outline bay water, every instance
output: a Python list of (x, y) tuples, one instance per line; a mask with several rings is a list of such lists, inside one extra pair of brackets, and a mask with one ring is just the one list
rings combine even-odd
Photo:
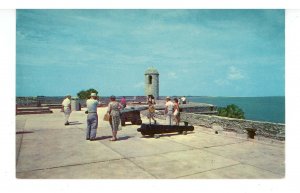
[(217, 97), (195, 96), (188, 96), (188, 101), (192, 102), (196, 102), (212, 104), (218, 107), (226, 107), (227, 105), (234, 104), (241, 108), (245, 114), (245, 119), (249, 120), (260, 121), (264, 121), (278, 123), (285, 123), (285, 96), (258, 97)]

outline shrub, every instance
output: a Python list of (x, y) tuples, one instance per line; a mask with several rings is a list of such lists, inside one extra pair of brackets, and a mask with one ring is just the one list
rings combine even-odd
[(226, 107), (222, 107), (218, 108), (218, 116), (234, 118), (242, 119), (246, 119), (245, 118), (243, 110), (236, 105), (235, 104), (231, 104)]
[(90, 98), (91, 93), (95, 93), (98, 94), (98, 91), (92, 88), (89, 89), (84, 91), (84, 90), (81, 91), (77, 93), (78, 98), (82, 99), (86, 99)]

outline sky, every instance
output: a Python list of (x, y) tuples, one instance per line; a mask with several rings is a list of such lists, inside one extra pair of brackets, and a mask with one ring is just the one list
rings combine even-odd
[(180, 96), (186, 95), (199, 96), (285, 96), (285, 10), (279, 10), (246, 9), (234, 10), (210, 10), (206, 9), (194, 10), (169, 10), (165, 9), (153, 10), (146, 9), (128, 10), (77, 10), (64, 9), (60, 10), (17, 10), (16, 43), (16, 96), (62, 96), (66, 94), (76, 95), (79, 91), (93, 88), (97, 90), (101, 96), (109, 96), (113, 94), (119, 96), (125, 96), (144, 95), (144, 73), (150, 66), (158, 69), (160, 82), (159, 95)]

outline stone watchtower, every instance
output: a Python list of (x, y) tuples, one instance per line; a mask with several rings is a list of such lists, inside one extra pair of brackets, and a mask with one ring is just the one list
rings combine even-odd
[(154, 99), (158, 99), (159, 95), (159, 74), (157, 70), (155, 68), (151, 67), (152, 68), (148, 68), (145, 72), (145, 96), (152, 95), (156, 98)]

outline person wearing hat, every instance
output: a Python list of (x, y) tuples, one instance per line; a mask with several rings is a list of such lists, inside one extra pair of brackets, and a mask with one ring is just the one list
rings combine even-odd
[(62, 105), (62, 111), (64, 112), (65, 118), (65, 125), (69, 125), (69, 120), (68, 122), (71, 112), (71, 95), (69, 94), (67, 94), (65, 99), (63, 100)]
[(96, 93), (91, 93), (90, 97), (91, 98), (86, 101), (87, 109), (87, 125), (86, 136), (86, 140), (91, 140), (91, 141), (95, 140), (97, 131), (98, 124), (98, 120), (97, 107), (99, 103), (98, 97), (97, 97)]
[(112, 132), (112, 139), (111, 137), (110, 141), (116, 141), (117, 139), (117, 131), (120, 130), (119, 126), (121, 121), (120, 110), (122, 109), (122, 105), (118, 102), (116, 101), (116, 97), (112, 95), (110, 98), (110, 103), (108, 104), (108, 108), (107, 112), (110, 116), (111, 117), (109, 121), (111, 126)]
[(171, 97), (166, 97), (165, 112), (167, 123), (168, 125), (172, 125), (172, 117), (174, 109), (174, 105), (170, 98)]

